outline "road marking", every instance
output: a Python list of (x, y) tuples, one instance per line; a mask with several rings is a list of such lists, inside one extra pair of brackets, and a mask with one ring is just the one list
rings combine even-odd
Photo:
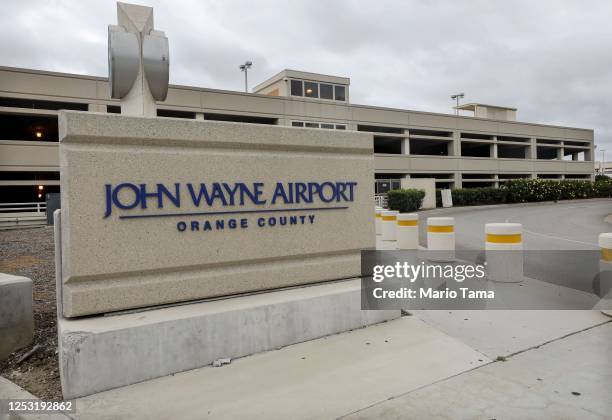
[(559, 240), (587, 245), (591, 246), (598, 247), (598, 244), (568, 239), (550, 235), (540, 233), (531, 231), (529, 230), (523, 229), (523, 232), (539, 236), (541, 236), (553, 239)]
[[(523, 229), (523, 232), (535, 235), (549, 238), (559, 240), (587, 245), (593, 246), (595, 247), (599, 247), (599, 245), (595, 243), (591, 243), (580, 241), (569, 239), (541, 233), (535, 232), (525, 229)], [(512, 218), (506, 218), (504, 222), (509, 223), (510, 222)]]

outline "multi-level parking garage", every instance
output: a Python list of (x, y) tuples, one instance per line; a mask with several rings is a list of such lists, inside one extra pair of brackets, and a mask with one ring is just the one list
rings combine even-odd
[[(372, 133), (375, 156), (375, 182), (377, 193), (399, 187), (401, 177), (434, 177), (438, 187), (461, 187), (496, 186), (510, 179), (523, 178), (568, 179), (590, 179), (594, 174), (593, 153), (593, 130), (517, 122), (515, 109), (479, 104), (468, 104), (461, 107), (462, 112), (472, 112), (474, 116), (440, 114), (351, 104), (348, 78), (285, 70), (257, 86), (253, 94), (196, 87), (171, 86), (166, 101), (159, 103), (158, 116), (165, 117), (284, 125), (300, 128), (354, 130)], [(45, 193), (57, 191), (59, 187), (57, 111), (61, 109), (121, 113), (118, 101), (110, 99), (106, 78), (13, 68), (0, 67), (0, 203), (41, 201)]]

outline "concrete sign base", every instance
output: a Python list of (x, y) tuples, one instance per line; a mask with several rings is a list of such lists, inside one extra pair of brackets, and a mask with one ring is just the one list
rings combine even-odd
[(111, 316), (76, 319), (59, 318), (60, 373), (64, 398), (74, 398), (212, 364), (217, 359), (233, 359), (394, 319), (400, 316), (400, 311), (361, 311), (360, 279), (354, 279), (205, 302)]

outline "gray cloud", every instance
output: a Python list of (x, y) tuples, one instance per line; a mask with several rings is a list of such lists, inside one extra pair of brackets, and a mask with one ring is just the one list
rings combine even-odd
[[(451, 112), (450, 94), (463, 91), (467, 100), (519, 107), (519, 120), (591, 128), (596, 129), (596, 144), (608, 149), (612, 159), (612, 131), (609, 122), (612, 112), (612, 3), (605, 1), (512, 1), (376, 1), (355, 0), (263, 1), (226, 0), (222, 1), (145, 1), (140, 2), (154, 7), (156, 26), (165, 31), (171, 42), (171, 83), (241, 90), (243, 81), (237, 65), (250, 58), (255, 64), (250, 74), (251, 86), (284, 68), (290, 68), (351, 77), (351, 100), (358, 103), (440, 112)], [(0, 17), (3, 39), (0, 49), (2, 65), (101, 75), (106, 75), (106, 26), (117, 21), (114, 1), (85, 0), (25, 1), (3, 1), (3, 12)]]

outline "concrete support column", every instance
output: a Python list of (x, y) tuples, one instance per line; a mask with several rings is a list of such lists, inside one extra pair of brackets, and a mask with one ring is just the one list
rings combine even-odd
[(462, 181), (461, 174), (459, 173), (455, 173), (453, 174), (454, 184), (454, 188), (462, 188)]
[[(401, 141), (401, 153), (407, 155), (411, 154), (410, 153), (410, 143), (409, 138), (403, 138)], [(409, 130), (404, 130), (404, 133), (407, 137), (409, 134)]]
[(561, 147), (557, 148), (557, 159), (559, 160), (563, 160), (564, 156), (564, 148), (562, 144)]
[(451, 151), (450, 147), (452, 147), (452, 152), (453, 150), (452, 156), (461, 156), (460, 134), (460, 132), (458, 131), (454, 131), (453, 134), (453, 140), (450, 144), (453, 146), (449, 146), (449, 152)]
[(204, 120), (204, 113), (198, 112), (196, 112), (195, 117), (196, 120)]
[(535, 138), (530, 138), (529, 157), (531, 159), (537, 159), (537, 139)]

